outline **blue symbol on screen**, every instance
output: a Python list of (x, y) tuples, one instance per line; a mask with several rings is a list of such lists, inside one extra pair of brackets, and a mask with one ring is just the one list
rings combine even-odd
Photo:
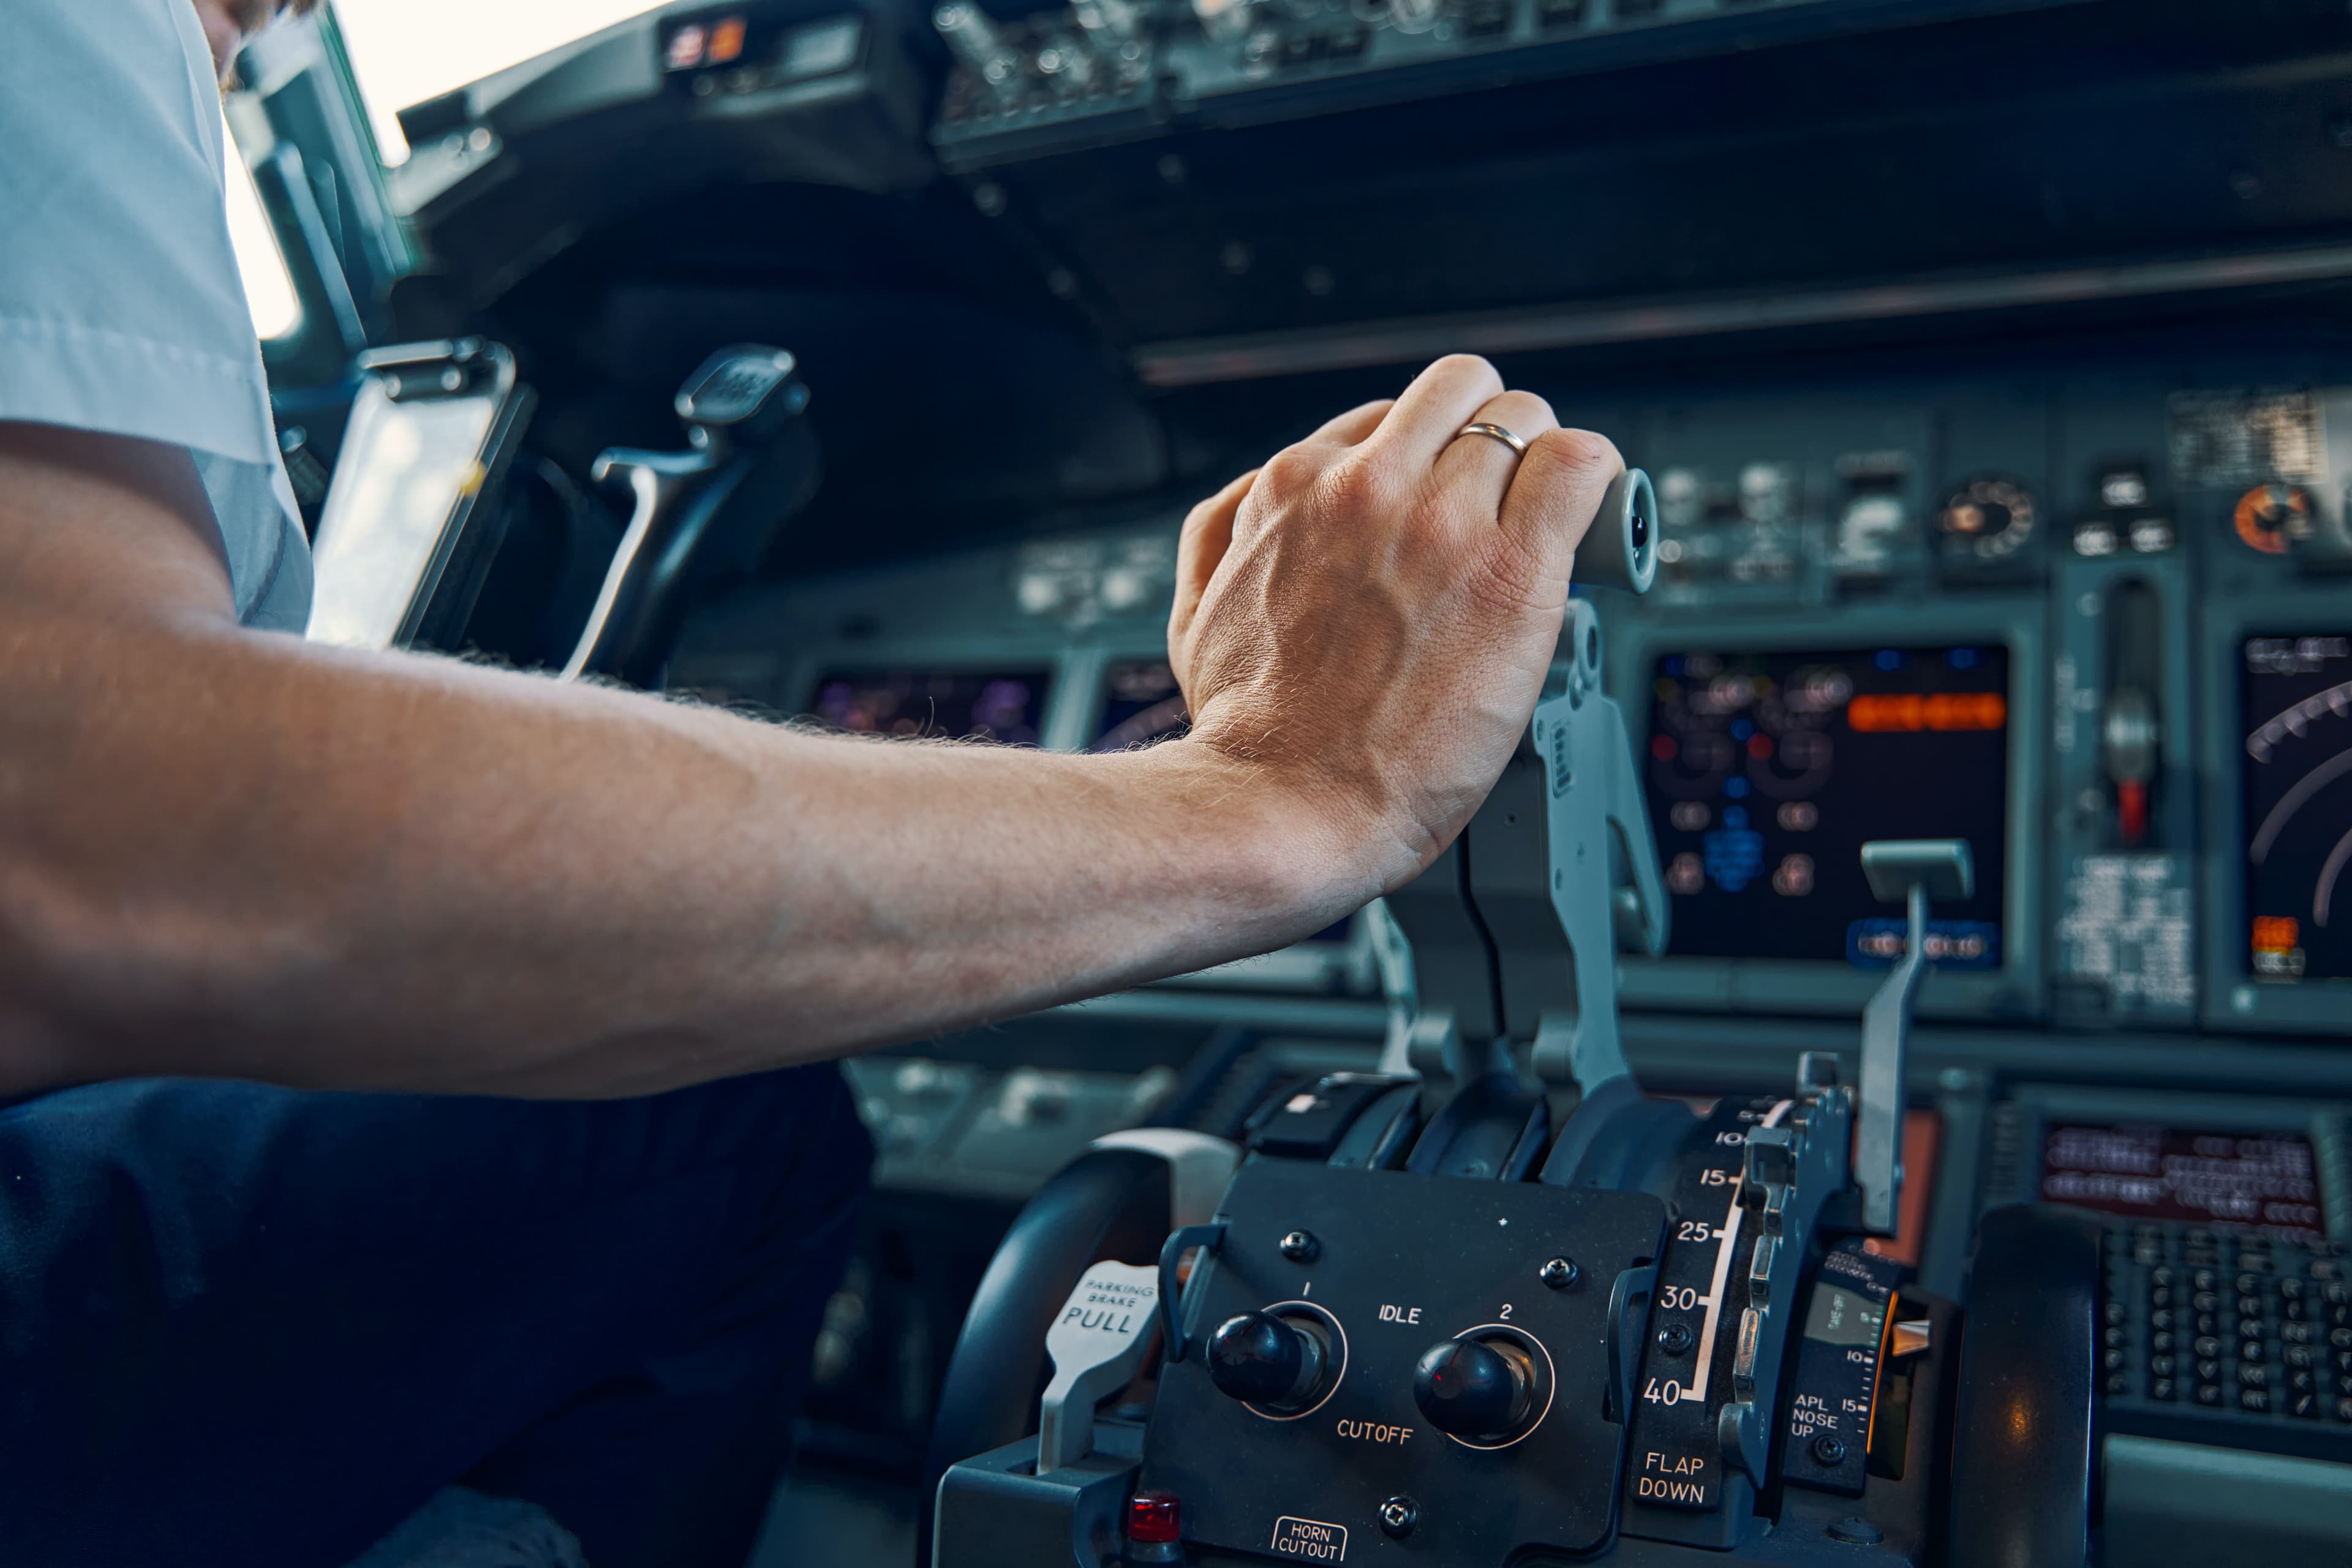
[(1745, 798), (1750, 792), (1749, 781), (1743, 777), (1734, 777), (1725, 781), (1724, 791), (1727, 796), (1735, 799)]
[(1969, 647), (1957, 647), (1948, 651), (1948, 664), (1954, 669), (1967, 669), (1975, 668), (1979, 661), (1979, 650)]
[(1883, 649), (1874, 654), (1873, 661), (1876, 668), (1883, 671), (1894, 671), (1901, 668), (1905, 661), (1901, 651), (1893, 649)]
[(1761, 834), (1743, 826), (1726, 826), (1706, 833), (1703, 837), (1703, 867), (1708, 879), (1726, 892), (1739, 893), (1760, 871), (1763, 860), (1763, 838)]
[(1723, 823), (1728, 827), (1737, 828), (1746, 828), (1748, 825), (1748, 816), (1744, 807), (1733, 806), (1726, 808), (1722, 816)]
[(1730, 735), (1736, 740), (1744, 742), (1755, 733), (1755, 727), (1752, 721), (1743, 718), (1734, 721), (1729, 727)]

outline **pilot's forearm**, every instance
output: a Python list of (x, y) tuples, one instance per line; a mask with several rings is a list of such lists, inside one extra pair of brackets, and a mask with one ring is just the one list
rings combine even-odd
[[(0, 1092), (126, 1073), (236, 1073), (294, 1083), (588, 1095), (639, 1092), (918, 1036), (1278, 945), (1420, 872), (1476, 808), (1524, 729), (1557, 641), (1575, 547), (1620, 461), (1606, 440), (1560, 428), (1541, 399), (1506, 390), (1484, 361), (1449, 357), (1425, 370), (1398, 400), (1349, 410), (1192, 510), (1181, 535), (1169, 651), (1196, 723), (1187, 741), (1110, 759), (866, 743), (798, 733), (631, 694), (421, 658), (347, 653), (236, 628), (209, 508), (184, 449), (0, 423)], [(1512, 443), (1459, 437), (1474, 416), (1517, 432)]]
[(187, 618), (51, 626), (41, 662), (10, 658), (0, 683), (10, 767), (1, 786), (0, 1087), (148, 1072), (230, 1074), (301, 1084), (594, 1095), (646, 1091), (953, 1027), (1276, 944), (1333, 915), (1348, 900), (1308, 817), (1203, 746), (1098, 759), (854, 742), (752, 724), (719, 712), (430, 658), (342, 653)]
[(421, 658), (356, 655), (189, 620), (51, 628), (49, 661), (10, 660), (0, 685), (12, 763), (0, 788), (5, 977), (0, 984), (5, 1086), (136, 1073), (226, 1073), (297, 1083), (593, 1095), (644, 1091), (969, 1024), (1275, 944), (1332, 915), (1347, 900), (1305, 810), (1288, 812), (1218, 753), (1185, 744), (1110, 759), (861, 742), (803, 734), (636, 696)]

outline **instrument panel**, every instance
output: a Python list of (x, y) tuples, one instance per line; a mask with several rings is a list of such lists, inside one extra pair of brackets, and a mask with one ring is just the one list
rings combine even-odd
[[(1978, 870), (1971, 894), (1934, 908), (1913, 1058), (1901, 1255), (1871, 1262), (1955, 1298), (1966, 1290), (1976, 1217), (2004, 1202), (2059, 1202), (2105, 1220), (2098, 1366), (2110, 1485), (2127, 1494), (2185, 1443), (2276, 1465), (2339, 1458), (2352, 1422), (2352, 1370), (2329, 1345), (2352, 1228), (2352, 1064), (2327, 1046), (2352, 1036), (2343, 934), (2352, 895), (2352, 364), (2326, 340), (2224, 341), (2190, 333), (1839, 362), (1618, 373), (1604, 384), (1534, 357), (1502, 368), (1652, 472), (1659, 498), (1660, 582), (1648, 596), (1591, 595), (1605, 634), (1601, 684), (1624, 711), (1672, 912), (1664, 952), (1618, 961), (1625, 1049), (1653, 1088), (1733, 1115), (1803, 1050), (1852, 1051), (1859, 1014), (1905, 946), (1899, 910), (1874, 899), (1858, 861), (1864, 841), (1965, 837)], [(758, 587), (706, 606), (689, 624), (668, 673), (673, 687), (844, 728), (1032, 743), (1068, 753), (1156, 744), (1186, 724), (1164, 646), (1178, 526), (1193, 495), (1377, 384), (1322, 384), (1230, 453), (1189, 489), (1024, 531)], [(1024, 1022), (1019, 1046), (975, 1034), (855, 1067), (886, 1146), (878, 1184), (911, 1202), (1010, 1201), (1112, 1118), (1238, 1135), (1244, 1093), (1310, 1095), (1321, 1074), (1372, 1073), (1411, 990), (1379, 910), (1288, 950)], [(1633, 1474), (1644, 1533), (1698, 1540), (1689, 1472)], [(2214, 1538), (2221, 1526), (2145, 1501), (2109, 1510), (2117, 1539)], [(1794, 1468), (1834, 1491), (1855, 1463), (1807, 1428)], [(1838, 1364), (1843, 1323), (1806, 1321), (1801, 1366)], [(970, 1090), (926, 1121), (914, 1100), (936, 1077)], [(1683, 1453), (1669, 1432), (1640, 1448), (1643, 1466)], [(2342, 1531), (2315, 1513), (2292, 1539), (2334, 1542)], [(1147, 1026), (1158, 1056), (1120, 1057)]]

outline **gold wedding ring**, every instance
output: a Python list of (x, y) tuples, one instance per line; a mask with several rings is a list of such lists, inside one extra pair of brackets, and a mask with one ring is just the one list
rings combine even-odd
[(1466, 425), (1457, 433), (1456, 439), (1474, 435), (1487, 437), (1500, 442), (1507, 447), (1519, 458), (1525, 458), (1528, 446), (1521, 437), (1500, 425), (1489, 422), (1481, 421)]

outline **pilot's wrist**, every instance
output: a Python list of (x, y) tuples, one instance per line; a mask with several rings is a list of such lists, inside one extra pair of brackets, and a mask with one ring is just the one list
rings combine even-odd
[(1251, 751), (1197, 735), (1159, 745), (1137, 760), (1151, 764), (1152, 782), (1181, 812), (1187, 870), (1202, 878), (1213, 899), (1230, 903), (1245, 921), (1272, 931), (1271, 944), (1294, 939), (1345, 915), (1381, 892), (1392, 862), (1411, 856), (1358, 794)]

